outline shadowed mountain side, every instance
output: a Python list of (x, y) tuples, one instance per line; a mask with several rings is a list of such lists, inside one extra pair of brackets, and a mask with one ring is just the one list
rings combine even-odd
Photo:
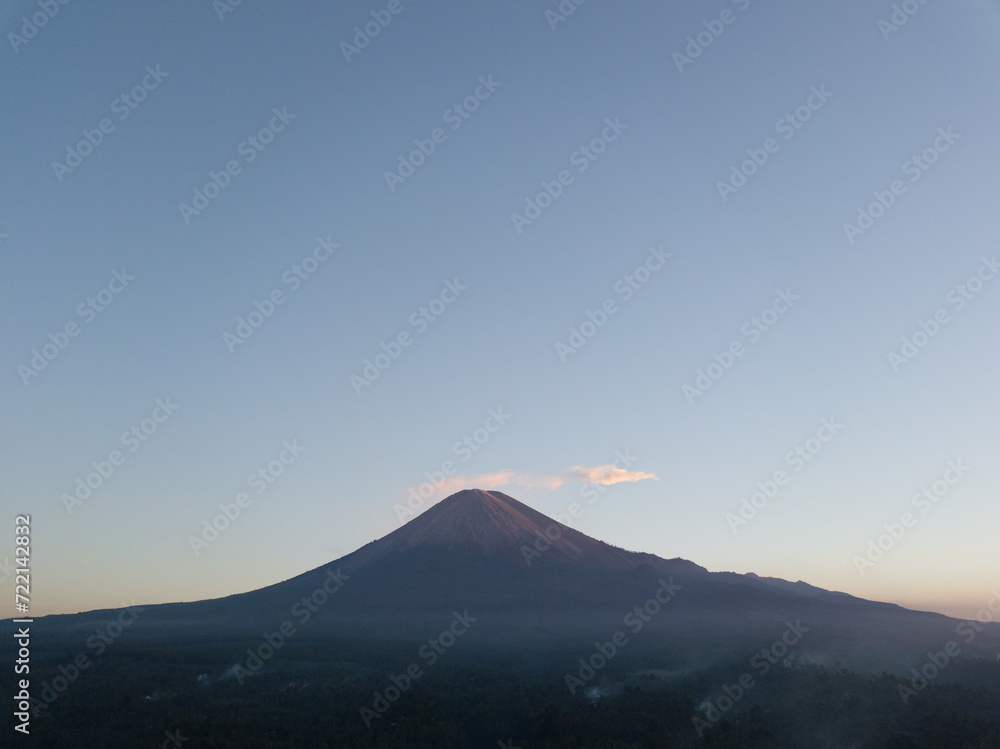
[[(957, 636), (958, 620), (831, 592), (807, 584), (728, 572), (712, 573), (692, 562), (623, 550), (587, 536), (553, 520), (502, 493), (468, 490), (452, 495), (397, 530), (333, 562), (267, 588), (218, 599), (145, 607), (128, 633), (131, 638), (180, 640), (211, 635), (254, 638), (305, 611), (303, 600), (315, 595), (308, 622), (296, 637), (419, 641), (441, 630), (456, 610), (477, 618), (462, 646), (523, 651), (552, 651), (609, 638), (616, 630), (626, 630), (624, 616), (645, 604), (665, 585), (675, 592), (647, 618), (629, 650), (681, 651), (691, 665), (708, 663), (726, 655), (768, 646), (782, 635), (787, 623), (800, 621), (808, 630), (795, 651), (799, 655), (860, 670), (902, 670)], [(113, 612), (43, 617), (35, 626), (68, 644), (92, 631)], [(961, 649), (964, 654), (991, 658), (1000, 647), (1000, 625), (993, 624)]]

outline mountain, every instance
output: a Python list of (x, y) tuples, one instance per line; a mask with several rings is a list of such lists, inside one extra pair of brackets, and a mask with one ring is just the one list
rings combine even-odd
[[(987, 625), (967, 643), (958, 636), (962, 622), (938, 614), (911, 611), (892, 604), (874, 602), (796, 582), (729, 572), (711, 572), (690, 561), (624, 550), (585, 535), (542, 514), (502, 492), (468, 489), (451, 495), (395, 531), (339, 559), (275, 585), (219, 599), (144, 607), (128, 636), (153, 640), (216, 637), (256, 637), (285, 620), (297, 622), (308, 608), (309, 621), (300, 627), (302, 638), (417, 642), (442, 629), (458, 611), (476, 619), (462, 646), (523, 653), (578, 649), (608, 640), (617, 631), (629, 631), (633, 654), (648, 653), (688, 669), (778, 642), (791, 624), (804, 633), (796, 639), (795, 657), (824, 664), (871, 671), (907, 669), (925, 662), (928, 650), (938, 651), (949, 641), (960, 641), (963, 655), (993, 659), (1000, 646), (1000, 624)], [(35, 624), (64, 640), (79, 638), (115, 612), (42, 617)]]
[(469, 489), (452, 495), (394, 532), (343, 559), (342, 563), (353, 569), (360, 569), (377, 560), (396, 554), (432, 550), (460, 554), (467, 553), (493, 560), (515, 561), (524, 566), (544, 556), (546, 562), (620, 570), (631, 569), (649, 556), (626, 551), (597, 540), (553, 520), (503, 493)]

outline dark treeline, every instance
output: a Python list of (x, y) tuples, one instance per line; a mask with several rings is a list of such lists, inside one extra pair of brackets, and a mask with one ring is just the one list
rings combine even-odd
[[(478, 747), (642, 749), (739, 747), (823, 749), (995, 749), (1000, 746), (1000, 665), (981, 661), (954, 664), (947, 676), (964, 684), (949, 683), (943, 674), (903, 702), (899, 686), (912, 687), (911, 680), (889, 675), (867, 676), (810, 665), (783, 665), (755, 677), (753, 687), (740, 694), (736, 688), (746, 660), (689, 674), (663, 670), (663, 664), (612, 661), (572, 695), (564, 674), (578, 671), (578, 658), (551, 655), (545, 662), (452, 650), (409, 685), (399, 677), (416, 658), (414, 647), (301, 643), (285, 647), (253, 676), (236, 678), (232, 666), (246, 659), (245, 645), (206, 644), (198, 647), (162, 649), (120, 645), (75, 680), (32, 724), (32, 736), (22, 745), (63, 749), (179, 746), (216, 748), (295, 747), (318, 749), (341, 747), (424, 747), (431, 749)], [(35, 693), (72, 654), (58, 653), (35, 665)], [(393, 683), (407, 686), (396, 699)], [(371, 709), (367, 727), (360, 709)]]

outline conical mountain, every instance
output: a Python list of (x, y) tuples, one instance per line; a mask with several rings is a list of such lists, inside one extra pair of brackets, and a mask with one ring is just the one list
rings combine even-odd
[[(182, 641), (210, 636), (234, 640), (257, 637), (284, 622), (302, 621), (300, 639), (414, 641), (440, 630), (459, 611), (477, 620), (462, 646), (523, 653), (578, 648), (643, 623), (631, 652), (682, 653), (690, 665), (775, 641), (792, 623), (808, 632), (796, 651), (803, 657), (857, 669), (906, 671), (930, 650), (955, 639), (962, 622), (937, 614), (907, 610), (896, 605), (869, 601), (798, 582), (727, 572), (711, 572), (690, 561), (625, 550), (590, 537), (552, 519), (501, 492), (466, 489), (448, 497), (394, 531), (337, 560), (272, 586), (219, 599), (145, 607), (129, 636)], [(67, 641), (114, 616), (112, 611), (39, 618), (35, 626)], [(1000, 650), (1000, 624), (988, 624), (962, 652), (970, 656), (991, 658)]]
[(467, 489), (451, 495), (393, 532), (344, 558), (342, 562), (348, 569), (360, 569), (384, 557), (421, 551), (448, 552), (479, 555), (494, 562), (515, 561), (520, 565), (563, 563), (620, 570), (635, 568), (650, 556), (626, 551), (592, 538), (544, 515), (504, 493), (477, 489)]

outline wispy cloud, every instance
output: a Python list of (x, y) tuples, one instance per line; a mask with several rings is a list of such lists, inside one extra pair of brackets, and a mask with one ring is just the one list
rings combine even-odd
[(622, 469), (612, 463), (590, 467), (579, 465), (561, 473), (552, 475), (525, 473), (516, 473), (510, 470), (505, 470), (472, 476), (460, 475), (449, 477), (435, 485), (438, 491), (446, 496), (457, 491), (468, 488), (478, 488), (486, 490), (514, 486), (525, 488), (544, 488), (554, 490), (567, 483), (590, 483), (606, 485), (650, 479), (657, 480), (657, 476), (651, 473)]
[(613, 464), (608, 464), (589, 468), (584, 466), (574, 466), (571, 471), (563, 475), (563, 482), (576, 482), (609, 485), (625, 482), (634, 482), (647, 479), (659, 480), (657, 476), (652, 473), (625, 470)]

